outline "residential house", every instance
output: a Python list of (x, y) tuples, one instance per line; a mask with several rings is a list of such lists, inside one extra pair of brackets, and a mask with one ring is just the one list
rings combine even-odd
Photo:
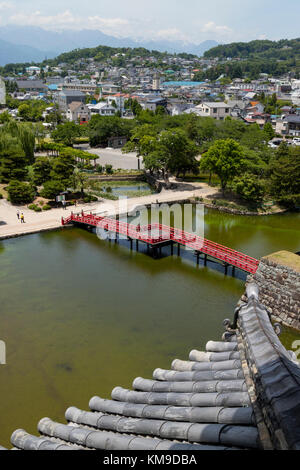
[(142, 105), (145, 110), (149, 110), (155, 112), (158, 106), (161, 106), (165, 108), (167, 107), (167, 101), (166, 99), (161, 97), (157, 97), (157, 98), (150, 99), (148, 100)]
[(290, 115), (282, 116), (282, 118), (281, 119), (277, 119), (276, 124), (276, 133), (283, 135), (288, 135), (296, 137), (300, 136), (300, 115), (296, 114), (292, 114)]
[(198, 115), (204, 117), (212, 117), (218, 120), (223, 120), (228, 116), (230, 116), (230, 106), (227, 104), (223, 102), (203, 102), (195, 107), (195, 109)]
[(88, 107), (90, 110), (92, 114), (98, 114), (102, 116), (112, 116), (116, 114), (117, 110), (117, 108), (113, 106), (106, 102), (100, 102), (96, 104), (92, 104), (88, 105)]
[(68, 109), (66, 113), (66, 116), (69, 121), (71, 121), (82, 124), (85, 123), (89, 122), (89, 121), (91, 117), (91, 112), (89, 108), (84, 103), (80, 102), (73, 102), (69, 104)]

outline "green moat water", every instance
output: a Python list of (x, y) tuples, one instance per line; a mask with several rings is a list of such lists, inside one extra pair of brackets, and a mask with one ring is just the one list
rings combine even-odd
[[(174, 358), (186, 358), (192, 348), (202, 349), (208, 339), (219, 339), (223, 331), (221, 323), (224, 318), (232, 318), (235, 305), (244, 289), (243, 275), (239, 278), (227, 277), (214, 265), (195, 267), (195, 258), (166, 257), (157, 261), (142, 253), (130, 252), (129, 247), (99, 240), (95, 235), (80, 229), (67, 229), (62, 231), (44, 233), (6, 241), (0, 244), (0, 296), (1, 300), (0, 319), (0, 338), (7, 343), (7, 365), (0, 367), (0, 443), (9, 447), (9, 437), (14, 430), (21, 427), (34, 434), (40, 417), (48, 416), (55, 420), (64, 420), (64, 411), (71, 405), (88, 410), (88, 400), (95, 394), (109, 398), (111, 390), (116, 386), (129, 387), (136, 376), (150, 377), (155, 367), (168, 368)], [(283, 249), (300, 251), (299, 240), (300, 213), (266, 217), (240, 217), (207, 210), (205, 220), (205, 237), (256, 257)], [(288, 330), (280, 337), (286, 347), (291, 348), (292, 342), (300, 336)]]

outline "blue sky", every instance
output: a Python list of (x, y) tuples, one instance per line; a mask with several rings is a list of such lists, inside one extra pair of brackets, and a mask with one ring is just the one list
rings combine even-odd
[(256, 39), (266, 39), (294, 38), (300, 36), (300, 0), (252, 0), (245, 2), (237, 0), (101, 0), (0, 0), (0, 25), (10, 24), (39, 26), (50, 30), (69, 29), (97, 29), (105, 33), (120, 37), (131, 37), (149, 39), (178, 39), (197, 43), (209, 39), (214, 39), (220, 42), (245, 41)]

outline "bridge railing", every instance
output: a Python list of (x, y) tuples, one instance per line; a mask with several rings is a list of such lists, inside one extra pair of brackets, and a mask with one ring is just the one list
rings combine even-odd
[(258, 260), (235, 250), (190, 233), (183, 230), (156, 223), (142, 226), (138, 226), (124, 222), (108, 217), (91, 214), (84, 214), (83, 212), (79, 214), (72, 214), (67, 218), (62, 220), (63, 225), (73, 221), (103, 228), (105, 230), (124, 235), (125, 236), (151, 244), (156, 244), (168, 240), (176, 242), (188, 247), (196, 251), (199, 251), (246, 271), (252, 273), (256, 272), (259, 262)]

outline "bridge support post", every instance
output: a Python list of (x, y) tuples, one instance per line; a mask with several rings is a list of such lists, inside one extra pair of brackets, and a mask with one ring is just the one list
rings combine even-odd
[(196, 252), (196, 258), (197, 266), (199, 266), (199, 262), (200, 254), (199, 252)]
[(207, 266), (207, 254), (205, 254), (204, 257), (204, 266)]
[(224, 270), (226, 276), (228, 273), (228, 265), (229, 267), (228, 263), (225, 263), (224, 266)]
[(171, 256), (173, 256), (174, 252), (173, 241), (171, 243)]
[(130, 238), (128, 238), (128, 239), (130, 243), (130, 249), (132, 252), (133, 246), (133, 240)]
[(234, 278), (235, 274), (235, 268), (236, 270), (235, 266), (232, 266), (232, 275)]
[(139, 242), (140, 241), (136, 240), (136, 250), (138, 253), (139, 249)]
[(178, 242), (177, 251), (177, 255), (180, 256), (180, 245)]

